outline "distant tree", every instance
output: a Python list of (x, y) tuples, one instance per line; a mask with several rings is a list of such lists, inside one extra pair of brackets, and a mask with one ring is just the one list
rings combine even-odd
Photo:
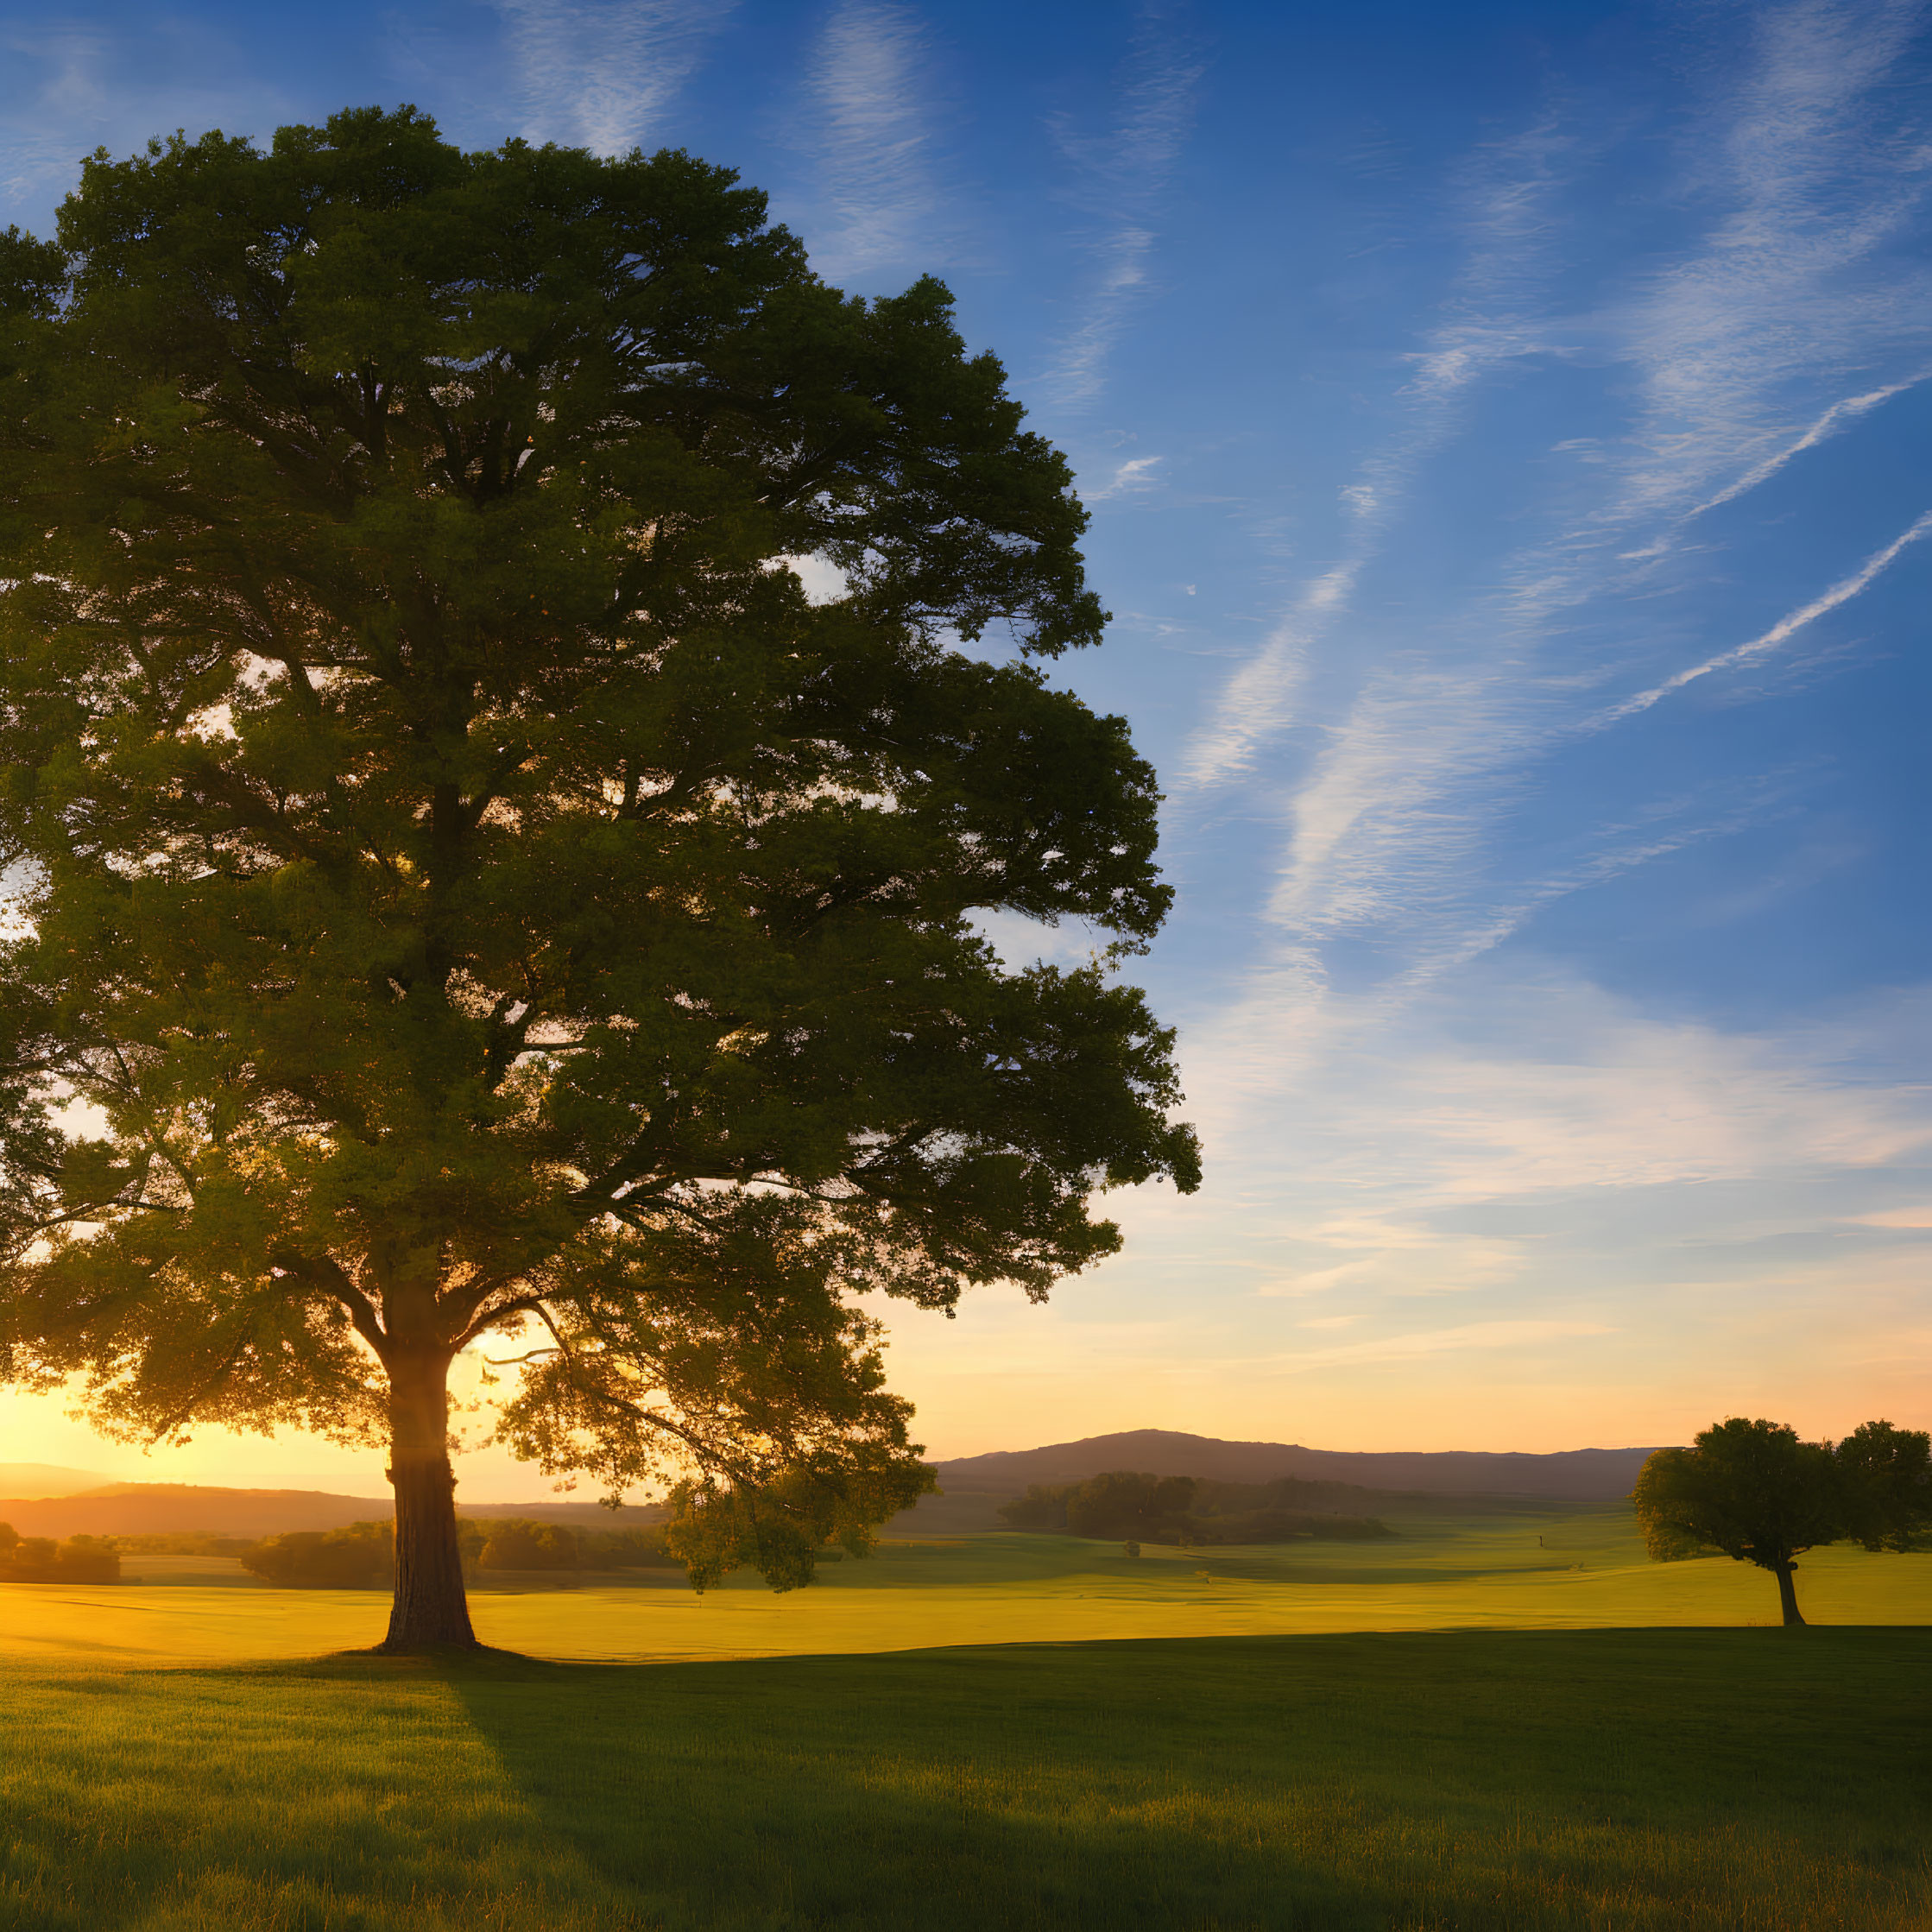
[(1767, 1569), (1777, 1579), (1784, 1624), (1802, 1626), (1793, 1577), (1796, 1556), (1812, 1548), (1844, 1535), (1839, 1474), (1828, 1443), (1801, 1442), (1793, 1428), (1765, 1420), (1733, 1417), (1698, 1433), (1693, 1448), (1661, 1449), (1647, 1458), (1632, 1493), (1638, 1519), (1652, 1558), (1671, 1560), (1716, 1551)]
[[(1205, 1544), (1275, 1544), (1307, 1537), (1354, 1541), (1387, 1538), (1394, 1534), (1380, 1518), (1279, 1507), (1274, 1499), (1295, 1486), (1234, 1484), (1132, 1472), (1108, 1472), (1079, 1483), (1030, 1486), (1025, 1495), (999, 1506), (999, 1514), (1016, 1529), (1064, 1531), (1094, 1538), (1127, 1537), (1195, 1547)], [(1367, 1495), (1367, 1491), (1342, 1490), (1347, 1496)]]
[(294, 1531), (269, 1537), (240, 1552), (241, 1567), (278, 1588), (368, 1588), (391, 1582), (395, 1566), (393, 1531), (390, 1523), (372, 1520), (325, 1531)]
[[(19, 887), (0, 953), (0, 1255), (12, 1374), (40, 1386), (80, 1376), (101, 1427), (169, 1440), (199, 1421), (386, 1443), (398, 1525), (389, 1649), (470, 1644), (450, 1456), (450, 1364), (489, 1345), (521, 1366), (499, 1433), (547, 1470), (672, 1487), (694, 1563), (800, 1582), (829, 1539), (853, 1548), (931, 1484), (856, 1295), (878, 1291), (945, 1310), (972, 1284), (1011, 1280), (1034, 1297), (1119, 1246), (1093, 1196), (1161, 1175), (1196, 1184), (1196, 1143), (1178, 1123), (1171, 1039), (1113, 968), (1157, 930), (1170, 899), (1152, 865), (1159, 793), (1126, 733), (1023, 662), (1100, 638), (1066, 462), (1023, 423), (991, 356), (968, 357), (937, 281), (868, 303), (825, 287), (758, 195), (682, 153), (616, 159), (521, 143), (464, 154), (408, 108), (281, 129), (268, 153), (219, 133), (85, 163), (54, 243), (0, 236), (0, 866)], [(985, 911), (1088, 921), (1112, 943), (1079, 969), (1005, 966), (976, 923)], [(1012, 662), (960, 647), (1005, 630)], [(843, 586), (814, 603), (794, 565)]]
[(1063, 1530), (1066, 1527), (1068, 1499), (1078, 1484), (1050, 1485), (1032, 1484), (1023, 1495), (999, 1506), (997, 1513), (1013, 1527), (1028, 1530)]
[(1794, 1428), (1766, 1420), (1731, 1418), (1699, 1433), (1692, 1448), (1659, 1450), (1646, 1460), (1632, 1493), (1638, 1518), (1652, 1558), (1667, 1561), (1717, 1551), (1767, 1569), (1777, 1581), (1783, 1621), (1787, 1626), (1803, 1625), (1793, 1582), (1797, 1556), (1811, 1548), (1850, 1537), (1873, 1550), (1908, 1548), (1932, 1525), (1932, 1441), (1925, 1433), (1899, 1430), (1885, 1422), (1867, 1424), (1840, 1444), (1801, 1442)]
[(1256, 1510), (1195, 1512), (1178, 1520), (1173, 1527), (1181, 1540), (1191, 1546), (1279, 1543), (1305, 1538), (1342, 1541), (1380, 1540), (1396, 1534), (1380, 1518), (1264, 1508)]
[(516, 1519), (495, 1519), (489, 1524), (480, 1556), (480, 1567), (484, 1569), (525, 1570), (576, 1570), (582, 1566), (582, 1553), (576, 1532), (564, 1525)]
[(464, 1576), (470, 1579), (480, 1566), (482, 1551), (487, 1540), (487, 1531), (483, 1525), (473, 1520), (459, 1518), (457, 1525), (459, 1559)]
[(1900, 1430), (1883, 1420), (1867, 1423), (1839, 1443), (1834, 1452), (1845, 1484), (1847, 1534), (1871, 1551), (1898, 1551), (1925, 1547), (1932, 1537), (1932, 1432)]
[(113, 1539), (81, 1535), (60, 1544), (52, 1537), (21, 1537), (10, 1524), (0, 1523), (0, 1581), (86, 1584), (109, 1583), (120, 1581), (121, 1558)]
[(1158, 1477), (1150, 1474), (1107, 1471), (1081, 1484), (1067, 1499), (1066, 1518), (1068, 1531), (1076, 1536), (1110, 1540), (1132, 1535), (1150, 1537), (1186, 1514), (1195, 1495), (1196, 1481), (1189, 1477)]
[(117, 1549), (125, 1554), (167, 1554), (237, 1557), (253, 1547), (256, 1539), (196, 1531), (163, 1531), (119, 1535), (113, 1539)]
[(585, 1568), (616, 1570), (676, 1566), (677, 1559), (668, 1551), (662, 1531), (654, 1528), (636, 1528), (609, 1531), (578, 1531), (578, 1543)]
[(56, 1559), (57, 1581), (81, 1583), (104, 1583), (119, 1582), (121, 1575), (121, 1558), (116, 1538), (78, 1534), (61, 1544)]

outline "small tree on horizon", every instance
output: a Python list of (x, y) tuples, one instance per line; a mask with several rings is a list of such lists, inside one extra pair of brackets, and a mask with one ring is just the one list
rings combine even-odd
[(1878, 1422), (1867, 1424), (1840, 1444), (1802, 1442), (1792, 1427), (1767, 1420), (1733, 1417), (1698, 1433), (1692, 1448), (1657, 1450), (1645, 1461), (1632, 1494), (1638, 1522), (1652, 1559), (1669, 1562), (1718, 1552), (1769, 1570), (1777, 1582), (1783, 1624), (1803, 1626), (1795, 1587), (1796, 1558), (1812, 1548), (1850, 1538), (1872, 1550), (1914, 1548), (1932, 1519), (1932, 1436)]
[(1924, 1550), (1932, 1540), (1932, 1432), (1902, 1430), (1881, 1419), (1866, 1424), (1838, 1443), (1834, 1452), (1845, 1481), (1846, 1534), (1870, 1552)]
[[(464, 154), (407, 108), (281, 129), (267, 152), (218, 132), (87, 162), (53, 243), (0, 236), (0, 838), (15, 918), (0, 944), (0, 1247), (9, 1373), (32, 1386), (79, 1378), (96, 1424), (127, 1437), (171, 1440), (199, 1421), (388, 1444), (397, 1527), (390, 1650), (470, 1644), (450, 1462), (449, 1367), (484, 1346), (521, 1364), (500, 1433), (547, 1471), (672, 1487), (694, 1579), (749, 1562), (782, 1587), (930, 1487), (861, 1293), (948, 1310), (971, 1285), (1010, 1280), (1034, 1297), (1120, 1245), (1092, 1196), (1158, 1177), (1197, 1184), (1166, 1032), (1111, 969), (1157, 930), (1170, 899), (1152, 865), (1159, 792), (1119, 718), (1098, 717), (1026, 663), (1100, 638), (1066, 462), (1022, 423), (994, 359), (966, 355), (938, 282), (868, 303), (826, 287), (755, 192), (681, 153), (615, 159), (521, 143)], [(1103, 946), (1089, 967), (1007, 969), (975, 924), (985, 911), (1089, 923)], [(814, 603), (794, 565), (818, 559), (844, 588)], [(996, 664), (961, 647), (997, 628), (1019, 654)]]

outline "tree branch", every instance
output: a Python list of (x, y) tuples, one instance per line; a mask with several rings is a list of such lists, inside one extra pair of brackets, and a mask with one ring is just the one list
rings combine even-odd
[(382, 1360), (385, 1358), (390, 1337), (383, 1328), (375, 1304), (337, 1260), (328, 1255), (318, 1258), (286, 1249), (271, 1251), (268, 1259), (270, 1267), (316, 1287), (346, 1308), (356, 1330)]

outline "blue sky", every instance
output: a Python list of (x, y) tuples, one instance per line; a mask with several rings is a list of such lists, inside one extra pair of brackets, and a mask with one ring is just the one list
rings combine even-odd
[[(945, 1455), (1147, 1424), (1354, 1448), (1526, 1448), (1669, 1441), (1740, 1409), (1835, 1434), (1871, 1415), (1932, 1424), (1932, 924), (1923, 854), (1932, 544), (1932, 6), (1864, 0), (1681, 4), (1002, 4), (561, 0), (30, 9), (0, 3), (0, 218), (44, 230), (83, 151), (211, 125), (259, 136), (350, 103), (416, 101), (470, 146), (518, 133), (600, 148), (683, 144), (765, 187), (828, 278), (876, 293), (936, 270), (1081, 477), (1110, 641), (1056, 673), (1133, 724), (1165, 778), (1175, 920), (1140, 974), (1174, 1022), (1210, 1169), (1201, 1195), (1121, 1197), (1128, 1252), (1035, 1309), (993, 1291), (951, 1322), (898, 1317), (893, 1372)], [(169, 1469), (342, 1475), (361, 1463), (300, 1441), (238, 1451), (212, 1439)], [(0, 1453), (109, 1457), (16, 1398)], [(1013, 954), (1083, 955), (1089, 936), (999, 928)], [(484, 1454), (465, 1493), (533, 1486)]]

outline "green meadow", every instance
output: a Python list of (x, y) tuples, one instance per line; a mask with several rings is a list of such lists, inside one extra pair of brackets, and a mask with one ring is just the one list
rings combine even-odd
[(268, 1590), (220, 1559), (137, 1557), (120, 1588), (0, 1587), (9, 1738), (0, 1781), (0, 1927), (374, 1932), (540, 1928), (1932, 1928), (1932, 1559), (1818, 1551), (1800, 1573), (1809, 1631), (1778, 1631), (1771, 1580), (1725, 1562), (1648, 1565), (1621, 1508), (1405, 1523), (1390, 1544), (1121, 1555), (1117, 1546), (1016, 1534), (893, 1543), (783, 1598), (742, 1583), (697, 1598), (672, 1574), (561, 1588), (509, 1580), (477, 1589), (478, 1630), (506, 1654), (442, 1664), (336, 1655), (379, 1636), (384, 1604), (375, 1594)]
[[(963, 1645), (1372, 1632), (1772, 1626), (1778, 1620), (1776, 1587), (1765, 1573), (1720, 1558), (1659, 1566), (1646, 1560), (1627, 1508), (1619, 1505), (1530, 1513), (1398, 1520), (1390, 1542), (1181, 1550), (1153, 1547), (1131, 1560), (1118, 1544), (1016, 1533), (888, 1540), (868, 1559), (825, 1563), (813, 1588), (776, 1596), (748, 1574), (699, 1597), (673, 1569), (591, 1577), (564, 1591), (551, 1579), (482, 1582), (472, 1595), (474, 1622), (485, 1644), (555, 1661), (652, 1662), (866, 1652)], [(230, 1559), (129, 1556), (129, 1582), (112, 1589), (0, 1585), (0, 1647), (16, 1658), (90, 1657), (136, 1667), (300, 1658), (365, 1645), (379, 1638), (388, 1613), (386, 1592), (268, 1590)], [(1805, 1613), (1819, 1624), (1932, 1624), (1932, 1554), (1884, 1557), (1835, 1547), (1811, 1553), (1799, 1571)]]

